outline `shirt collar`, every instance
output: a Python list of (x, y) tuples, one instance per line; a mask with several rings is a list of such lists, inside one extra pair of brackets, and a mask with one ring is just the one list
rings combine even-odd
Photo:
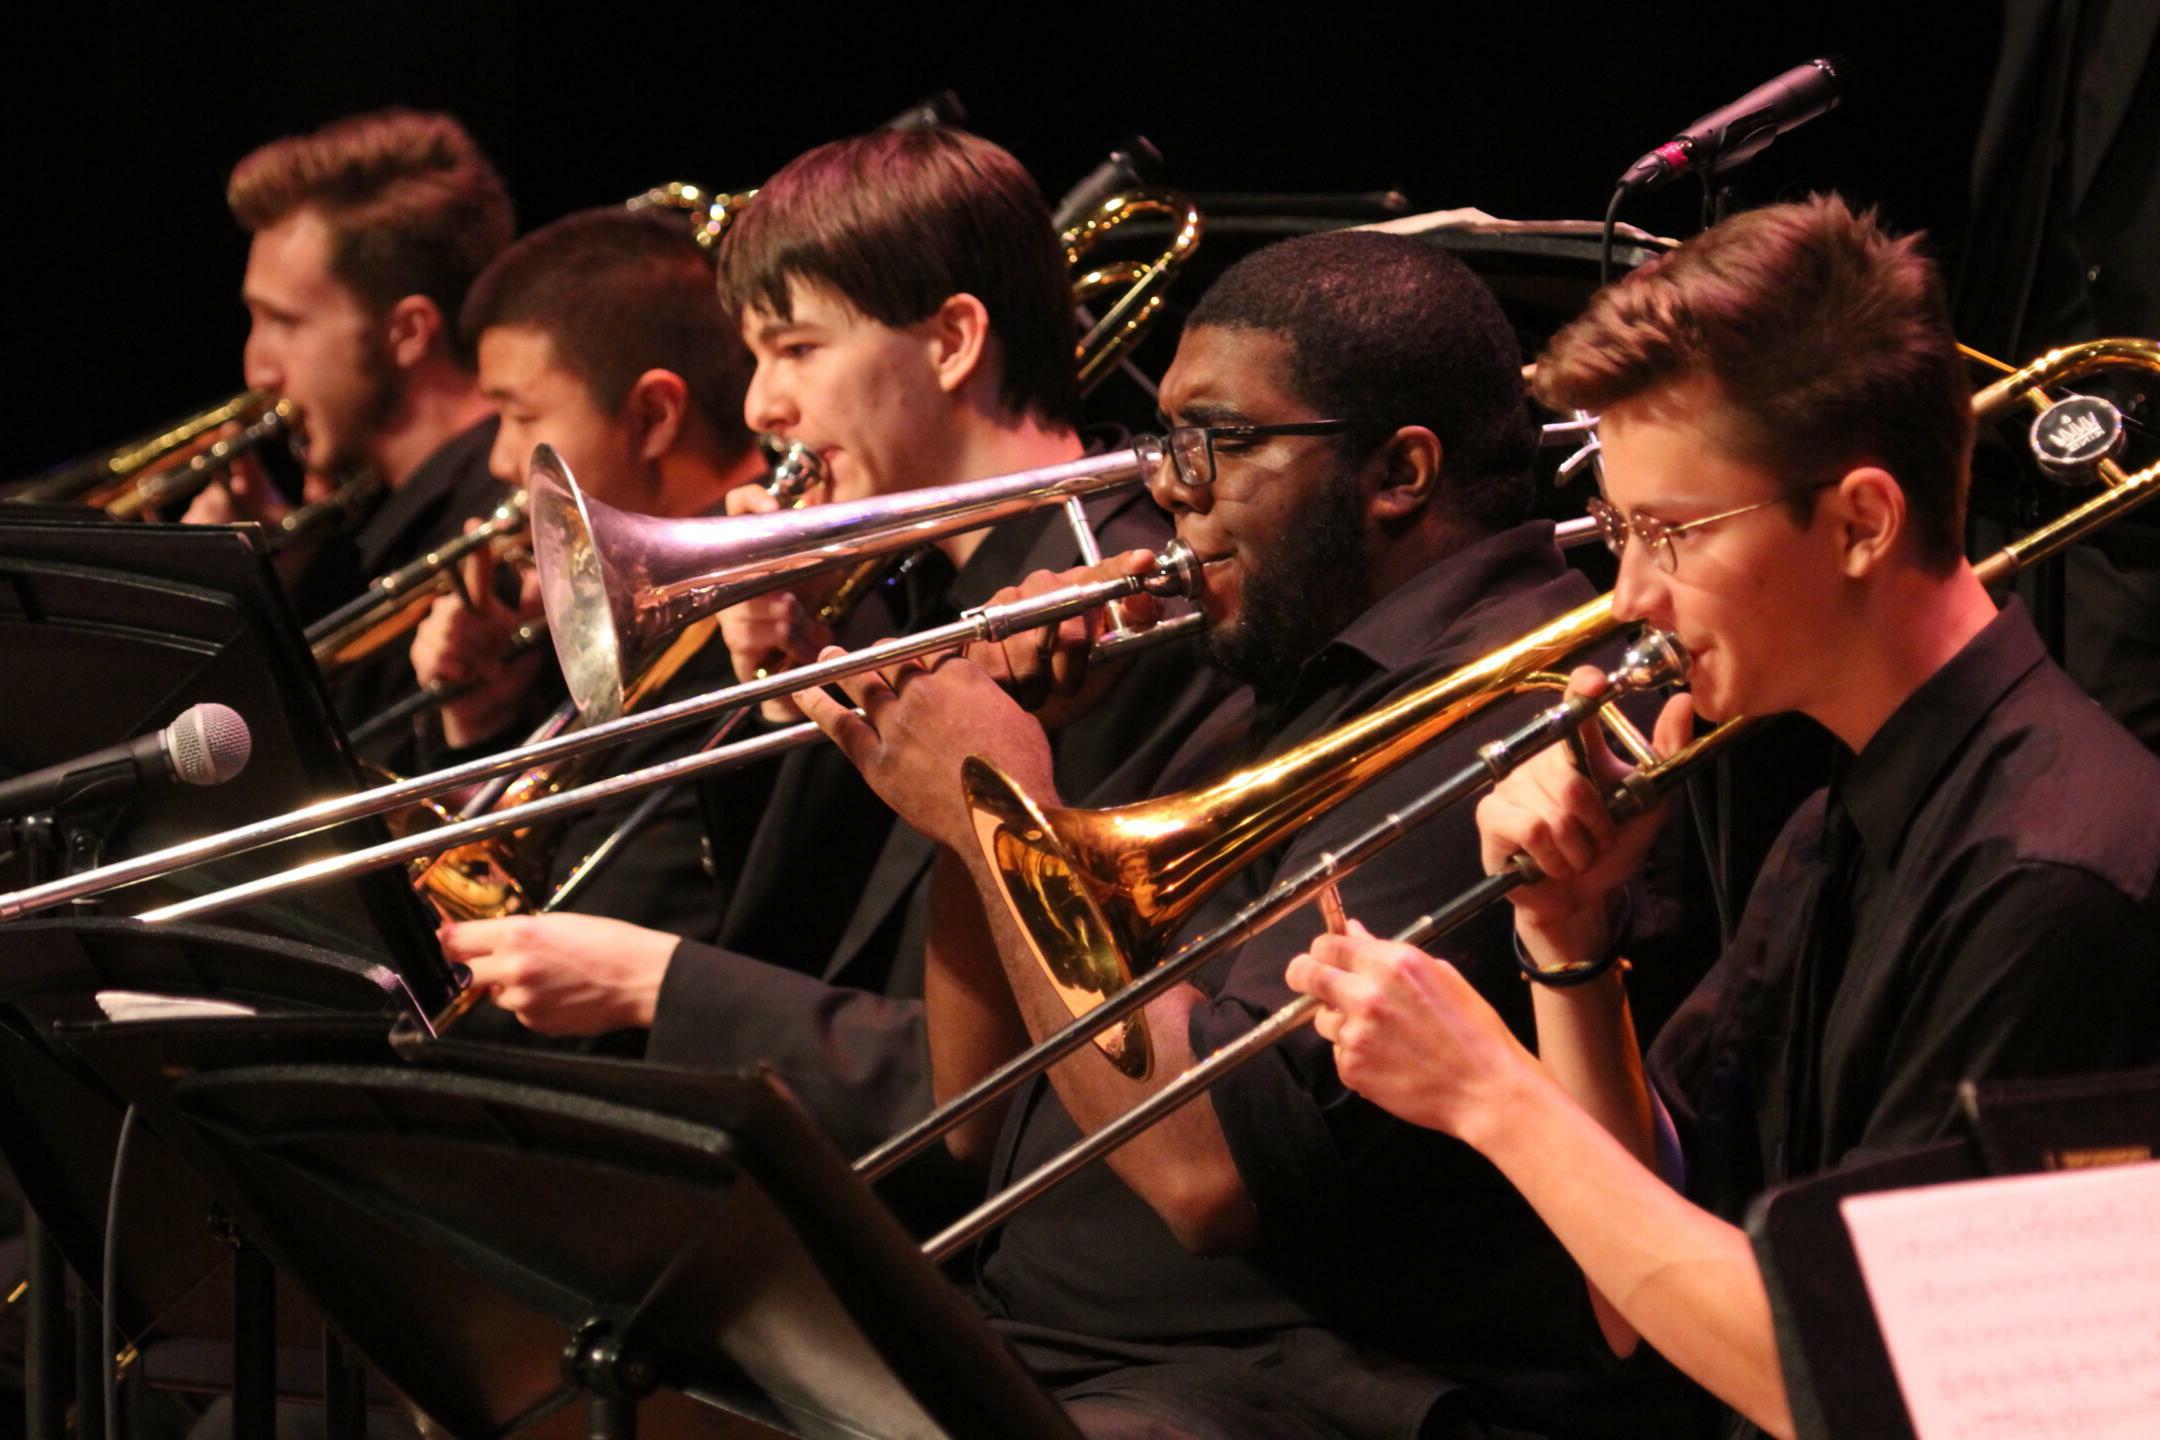
[(2020, 680), (2045, 659), (2045, 649), (2019, 603), (2014, 598), (1954, 656), (1908, 696), (1845, 769), (1837, 785), (1838, 795), (1871, 855), (1887, 863), (1936, 782), (1986, 716)]
[(1506, 626), (1509, 610), (1523, 609), (1522, 632), (1551, 617), (1547, 605), (1534, 594), (1543, 583), (1567, 574), (1567, 565), (1553, 539), (1553, 524), (1536, 520), (1486, 537), (1443, 557), (1388, 593), (1353, 621), (1306, 664), (1309, 668), (1345, 651), (1357, 653), (1383, 672), (1401, 671), (1436, 663), (1450, 664), (1481, 648), (1482, 638)]

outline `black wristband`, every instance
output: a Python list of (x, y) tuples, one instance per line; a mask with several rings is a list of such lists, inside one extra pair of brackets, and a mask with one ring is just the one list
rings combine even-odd
[(1519, 970), (1525, 980), (1557, 989), (1572, 988), (1598, 979), (1617, 964), (1626, 969), (1626, 962), (1620, 959), (1620, 950), (1632, 920), (1632, 892), (1624, 886), (1618, 891), (1620, 913), (1611, 926), (1613, 939), (1606, 953), (1601, 958), (1550, 969), (1540, 967), (1533, 963), (1522, 947), (1519, 930), (1511, 930), (1511, 942)]
[(1524, 952), (1518, 935), (1514, 941), (1515, 953), (1520, 973), (1528, 981), (1557, 989), (1572, 988), (1596, 980), (1621, 963), (1617, 950), (1610, 951), (1600, 959), (1549, 969), (1536, 966)]

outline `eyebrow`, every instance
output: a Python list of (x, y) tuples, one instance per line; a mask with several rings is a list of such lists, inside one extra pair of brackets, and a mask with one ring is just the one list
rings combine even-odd
[[(1240, 425), (1252, 423), (1249, 416), (1236, 406), (1221, 402), (1198, 400), (1183, 408), (1184, 424), (1206, 427)], [(1158, 410), (1158, 417), (1167, 427), (1172, 421)]]
[(771, 343), (778, 337), (786, 333), (807, 330), (816, 328), (801, 320), (774, 320), (761, 325), (756, 332), (756, 338), (762, 343)]

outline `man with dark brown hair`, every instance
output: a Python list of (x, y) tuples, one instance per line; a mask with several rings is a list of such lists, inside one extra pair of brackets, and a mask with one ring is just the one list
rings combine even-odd
[[(971, 135), (938, 129), (875, 133), (813, 149), (772, 176), (723, 240), (719, 295), (756, 360), (743, 412), (750, 427), (811, 448), (831, 477), (819, 499), (859, 499), (1060, 463), (1080, 457), (1070, 301), (1047, 208), (1028, 173), (1004, 150)], [(772, 1064), (846, 1146), (865, 1147), (929, 1106), (918, 1005), (932, 847), (883, 808), (843, 758), (823, 747), (786, 757), (760, 813), (714, 804), (713, 848), (724, 873), (740, 875), (710, 946), (658, 928), (590, 917), (519, 919), (448, 926), (444, 946), (529, 1027), (561, 1034), (650, 1026), (652, 1055), (676, 1064)], [(822, 589), (764, 595), (723, 614), (722, 634), (739, 676), (811, 659), (837, 630), (858, 644), (946, 619), (1026, 575), (1074, 566), (1079, 550), (1060, 513), (1045, 512), (939, 541), (904, 561), (836, 626), (818, 620)], [(1060, 731), (1059, 761), (1082, 787), (1148, 746), (1191, 668), (1167, 653), (1140, 659), (1118, 694)], [(1158, 545), (1168, 527), (1139, 489), (1088, 503), (1108, 553)], [(770, 510), (773, 501), (753, 487), (730, 494), (730, 509)], [(766, 710), (772, 724), (800, 719), (785, 701)]]
[(1826, 727), (1847, 750), (1831, 787), (1800, 808), (1760, 875), (1731, 945), (1651, 1051), (1647, 1086), (1622, 982), (1619, 888), (1639, 869), (1654, 816), (1614, 824), (1598, 797), (1627, 774), (1589, 727), (1587, 777), (1555, 749), (1500, 784), (1477, 811), (1489, 872), (1526, 853), (1546, 878), (1513, 892), (1515, 930), (1539, 1025), (1533, 1057), (1450, 964), (1365, 934), (1318, 939), (1288, 980), (1326, 1003), (1317, 1022), (1347, 1083), (1399, 1115), (1467, 1140), (1511, 1180), (1581, 1264), (1615, 1349), (1645, 1341), (1764, 1430), (1793, 1432), (1765, 1288), (1737, 1219), (1763, 1188), (1937, 1138), (1951, 1122), (1957, 1082), (2125, 1067), (2160, 1060), (2160, 765), (2062, 675), (2015, 603), (1998, 611), (1958, 548), (1972, 418), (1939, 278), (1918, 249), (1832, 198), (1738, 215), (1602, 293), (1541, 359), (1537, 389), (1552, 404), (1601, 410), (1606, 495), (1593, 505), (1621, 562), (1613, 609), (1674, 631), (1696, 657), (1691, 689), (1660, 717), (1658, 748), (1670, 754), (1692, 720), (1798, 710)]
[[(345, 544), (328, 545), (299, 584), (305, 611), (347, 600), (360, 586), (458, 531), (465, 518), (489, 509), (501, 492), (486, 463), (493, 435), (489, 410), (453, 328), (466, 289), (514, 232), (510, 201), (496, 173), (458, 122), (449, 116), (394, 109), (339, 120), (313, 133), (274, 140), (236, 165), (227, 190), (232, 214), (252, 236), (242, 295), (252, 321), (243, 360), (247, 384), (277, 393), (298, 407), (297, 433), (309, 473), (327, 478), (369, 468), (384, 482), (388, 495)], [(275, 520), (286, 507), (254, 466), (241, 466), (229, 487), (213, 487), (187, 512), (189, 521)], [(411, 685), (409, 668), (395, 647), (338, 682), (337, 705), (349, 723), (365, 718)]]

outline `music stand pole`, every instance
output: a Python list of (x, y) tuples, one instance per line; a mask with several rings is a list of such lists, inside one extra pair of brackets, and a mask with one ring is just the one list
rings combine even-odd
[[(70, 1365), (66, 1266), (58, 1245), (25, 1197), (23, 1216), (28, 1289), (25, 1301), (25, 1433), (28, 1440), (67, 1440), (66, 1395)], [(11, 818), (7, 827), (16, 848), (26, 856), (26, 870), (34, 884), (57, 877), (64, 848), (56, 818), (49, 813)]]

